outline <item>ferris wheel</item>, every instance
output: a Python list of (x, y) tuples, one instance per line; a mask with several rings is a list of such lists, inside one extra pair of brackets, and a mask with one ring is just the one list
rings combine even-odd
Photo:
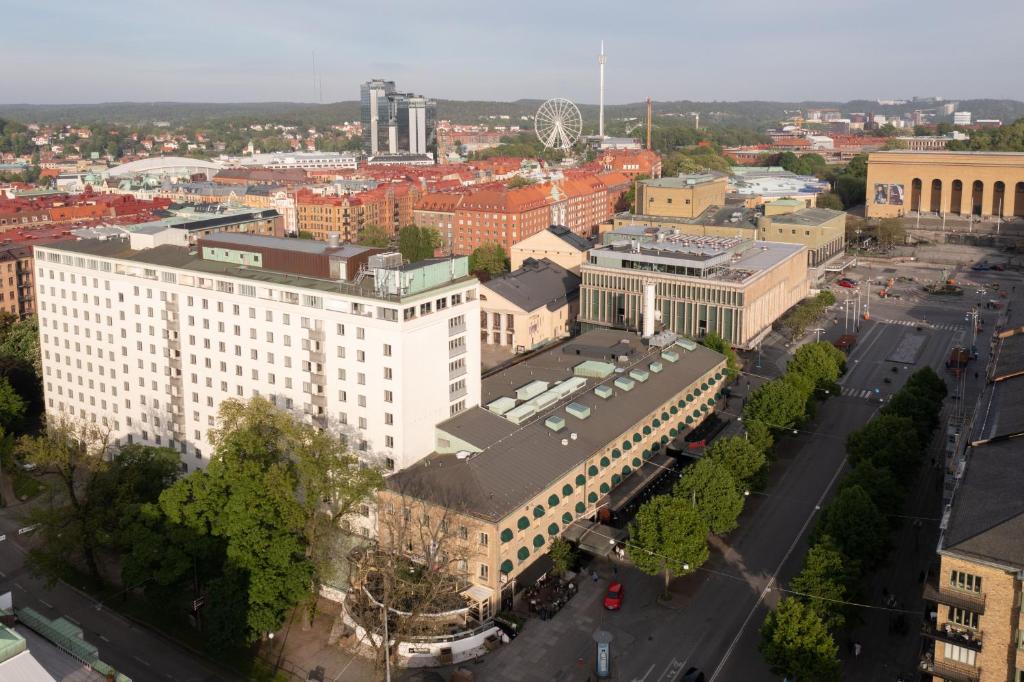
[(539, 108), (535, 116), (535, 131), (538, 138), (545, 148), (569, 151), (578, 140), (582, 130), (582, 120), (580, 112), (576, 105), (570, 101), (562, 98), (556, 98), (545, 101)]

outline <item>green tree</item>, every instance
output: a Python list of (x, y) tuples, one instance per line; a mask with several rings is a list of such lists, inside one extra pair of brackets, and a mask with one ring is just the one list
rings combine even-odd
[(728, 471), (738, 486), (748, 489), (752, 487), (760, 487), (767, 465), (767, 459), (764, 451), (758, 448), (756, 444), (740, 436), (730, 436), (714, 440), (705, 453), (705, 458), (717, 463)]
[(359, 245), (371, 247), (385, 248), (391, 245), (391, 237), (380, 225), (368, 224), (363, 227), (358, 233), (356, 241)]
[(826, 208), (841, 211), (845, 209), (842, 199), (838, 194), (831, 192), (823, 192), (816, 197), (816, 206), (819, 208)]
[(869, 460), (882, 467), (889, 469), (899, 482), (907, 482), (919, 463), (922, 455), (922, 446), (914, 423), (911, 419), (890, 414), (881, 414), (863, 427), (850, 433), (847, 438), (846, 447), (851, 465), (856, 466), (863, 461)]
[(571, 543), (561, 537), (557, 537), (552, 542), (549, 550), (549, 554), (552, 560), (554, 569), (557, 575), (561, 575), (572, 569), (576, 561), (576, 552)]
[(845, 611), (843, 602), (847, 599), (849, 589), (856, 577), (856, 562), (843, 555), (829, 536), (824, 536), (810, 548), (806, 556), (802, 570), (789, 584), (789, 590), (800, 593), (800, 597), (810, 609), (816, 612), (830, 632), (837, 632), (845, 623)]
[(537, 182), (521, 175), (517, 175), (510, 179), (506, 185), (509, 189), (513, 189), (531, 186)]
[(787, 365), (787, 373), (799, 373), (811, 379), (816, 389), (836, 394), (838, 387), (836, 383), (845, 370), (846, 355), (829, 342), (816, 342), (803, 345), (795, 351), (792, 358)]
[(885, 246), (891, 246), (895, 244), (904, 243), (906, 234), (902, 218), (884, 218), (879, 221), (876, 231), (877, 236), (880, 243)]
[(401, 227), (399, 234), (399, 249), (404, 259), (410, 263), (414, 263), (434, 256), (434, 252), (442, 243), (440, 236), (435, 229), (427, 227), (418, 227), (414, 225)]
[(881, 513), (889, 515), (898, 513), (902, 506), (906, 492), (906, 487), (896, 480), (891, 470), (884, 466), (877, 465), (870, 459), (861, 459), (840, 482), (840, 490), (848, 487), (859, 486), (870, 494), (872, 500)]
[(469, 263), (470, 272), (476, 272), (485, 271), (493, 275), (500, 274), (508, 270), (509, 265), (509, 261), (502, 246), (497, 243), (487, 243), (475, 249), (470, 256)]
[(630, 528), (629, 555), (634, 564), (641, 570), (650, 575), (664, 574), (664, 589), (666, 598), (672, 574), (681, 575), (694, 571), (707, 560), (709, 553), (707, 542), (708, 525), (703, 517), (688, 501), (673, 495), (661, 495), (654, 497), (641, 506)]
[(38, 322), (36, 316), (30, 316), (20, 320), (15, 316), (5, 313), (0, 318), (0, 357), (6, 357), (13, 358), (33, 367), (38, 375), (42, 375), (39, 343)]
[(827, 535), (833, 538), (838, 549), (847, 556), (862, 560), (865, 566), (873, 566), (885, 556), (887, 537), (887, 523), (867, 492), (857, 485), (843, 488), (824, 511), (820, 522), (815, 531), (815, 538)]
[(742, 412), (743, 419), (749, 432), (752, 422), (760, 422), (775, 432), (794, 429), (806, 418), (806, 395), (796, 386), (783, 380), (776, 379), (765, 383), (751, 394)]
[(7, 378), (0, 376), (0, 429), (6, 432), (10, 432), (16, 429), (23, 421), (26, 409), (26, 402), (13, 388)]
[(827, 628), (817, 612), (798, 599), (789, 597), (781, 600), (776, 607), (767, 617), (762, 627), (760, 649), (766, 661), (774, 674), (802, 682), (831, 682), (839, 679), (838, 648)]
[(38, 436), (22, 436), (17, 445), (18, 453), (41, 470), (54, 476), (62, 489), (64, 495), (52, 497), (48, 506), (35, 508), (31, 514), (32, 522), (39, 525), (38, 534), (45, 540), (29, 551), (29, 564), (34, 572), (53, 582), (63, 576), (68, 566), (83, 561), (90, 576), (98, 585), (104, 582), (97, 555), (101, 544), (98, 525), (93, 520), (95, 505), (91, 505), (85, 491), (108, 466), (109, 431), (96, 424), (57, 417), (49, 421), (46, 430)]
[(726, 358), (727, 367), (726, 372), (727, 376), (734, 377), (738, 375), (739, 367), (739, 360), (737, 354), (730, 344), (726, 342), (722, 336), (715, 332), (711, 332), (704, 337), (701, 342), (703, 345), (724, 355)]
[(675, 486), (673, 493), (698, 511), (712, 532), (719, 535), (725, 534), (735, 529), (744, 505), (745, 495), (726, 466), (715, 459), (705, 457), (685, 469)]

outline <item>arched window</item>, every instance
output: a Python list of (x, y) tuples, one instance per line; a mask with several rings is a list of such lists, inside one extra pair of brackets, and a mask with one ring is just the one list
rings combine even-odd
[(929, 209), (931, 213), (940, 213), (942, 209), (941, 197), (942, 193), (942, 181), (938, 179), (934, 179), (931, 184), (930, 204)]

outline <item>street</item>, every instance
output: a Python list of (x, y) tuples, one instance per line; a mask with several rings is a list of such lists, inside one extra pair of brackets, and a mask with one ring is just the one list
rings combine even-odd
[(169, 682), (209, 682), (238, 679), (167, 639), (126, 619), (82, 592), (60, 581), (49, 589), (42, 580), (33, 576), (23, 564), (32, 539), (32, 533), (19, 534), (18, 530), (25, 525), (17, 517), (19, 507), (0, 509), (0, 533), (7, 537), (0, 545), (0, 594), (11, 590), (15, 607), (30, 607), (50, 619), (62, 617), (82, 628), (86, 640), (98, 647), (100, 659), (137, 682), (161, 680)]
[[(598, 583), (582, 576), (579, 595), (550, 621), (530, 620), (517, 640), (472, 666), (482, 680), (585, 680), (594, 673), (594, 631), (605, 630), (611, 633), (613, 679), (635, 682), (669, 682), (690, 665), (704, 670), (710, 681), (774, 680), (758, 651), (759, 629), (768, 610), (780, 599), (780, 590), (801, 569), (808, 534), (846, 466), (844, 447), (847, 434), (865, 424), (915, 369), (928, 365), (949, 380), (945, 360), (952, 345), (971, 345), (972, 333), (964, 315), (979, 301), (985, 325), (977, 343), (980, 358), (972, 364), (983, 373), (995, 312), (984, 308), (984, 302), (995, 295), (977, 296), (975, 286), (998, 280), (1008, 289), (1021, 281), (1016, 273), (969, 272), (954, 276), (972, 283), (963, 297), (937, 297), (920, 292), (921, 283), (942, 277), (939, 269), (900, 265), (899, 273), (889, 266), (860, 267), (847, 274), (858, 280), (886, 279), (897, 274), (915, 277), (918, 282), (898, 282), (892, 291), (901, 298), (878, 298), (878, 286), (862, 283), (861, 308), (870, 298), (870, 320), (859, 320), (858, 342), (851, 353), (840, 395), (820, 404), (816, 419), (797, 434), (780, 439), (765, 495), (751, 495), (736, 532), (712, 541), (712, 558), (696, 573), (673, 581), (671, 601), (661, 602), (662, 577), (646, 575), (626, 565), (597, 561)], [(897, 551), (880, 576), (904, 604), (920, 604), (916, 581), (923, 560), (926, 568), (937, 527), (932, 523), (912, 553)], [(897, 669), (913, 669), (917, 644), (917, 620), (889, 654), (871, 644), (856, 665), (856, 679), (887, 681)], [(746, 366), (753, 375), (775, 376), (783, 371), (787, 354), (782, 348), (764, 347), (760, 370), (750, 361)], [(609, 613), (602, 608), (603, 593), (612, 578), (627, 585), (622, 611)], [(823, 339), (836, 340), (854, 320), (844, 321), (842, 303), (835, 307), (821, 334)], [(905, 513), (938, 516), (932, 497), (914, 491)], [(912, 362), (889, 362), (907, 336), (922, 336), (907, 343)], [(933, 488), (940, 474), (924, 465), (921, 486)], [(908, 523), (901, 527), (900, 543), (912, 542)], [(831, 287), (841, 303), (847, 290)], [(865, 597), (881, 606), (881, 592)], [(840, 641), (840, 658), (849, 657)], [(887, 655), (899, 656), (899, 661), (884, 660)], [(977, 388), (972, 371), (968, 382)]]

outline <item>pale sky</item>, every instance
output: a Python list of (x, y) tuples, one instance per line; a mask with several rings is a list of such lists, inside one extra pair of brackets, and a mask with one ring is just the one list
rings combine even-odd
[(122, 101), (317, 101), (311, 60), (314, 50), (325, 102), (358, 99), (358, 83), (373, 77), (393, 78), (399, 88), (438, 98), (500, 100), (562, 96), (584, 103), (597, 102), (597, 54), (601, 38), (607, 43), (606, 102), (636, 102), (650, 96), (657, 100), (840, 100), (942, 96), (948, 98), (1004, 98), (1024, 100), (1024, 73), (1016, 31), (1024, 22), (1024, 0), (990, 0), (974, 5), (948, 0), (897, 2), (890, 0), (644, 0), (637, 2), (594, 0), (519, 0), (497, 3), (486, 0), (349, 1), (345, 0), (135, 0), (131, 1), (4, 0), (0, 4), (0, 103), (80, 103)]

